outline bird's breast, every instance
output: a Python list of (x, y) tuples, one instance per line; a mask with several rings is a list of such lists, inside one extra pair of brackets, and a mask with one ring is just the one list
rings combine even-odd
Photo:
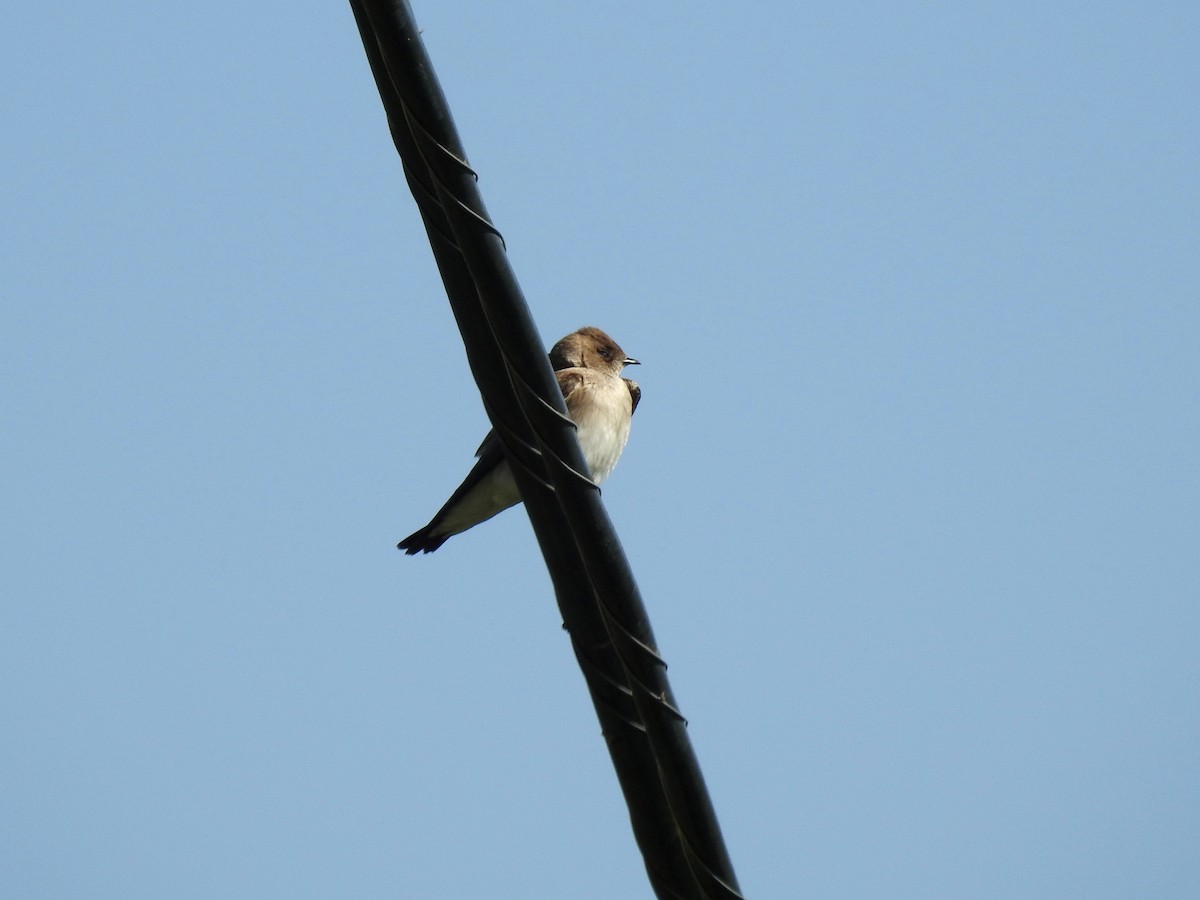
[(613, 471), (629, 437), (632, 403), (628, 389), (620, 378), (612, 377), (588, 386), (588, 398), (571, 409), (572, 417), (578, 427), (577, 436), (586, 462), (595, 483), (599, 484)]

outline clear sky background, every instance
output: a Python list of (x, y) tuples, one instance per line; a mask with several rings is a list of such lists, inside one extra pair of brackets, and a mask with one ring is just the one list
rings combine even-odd
[[(1197, 898), (1200, 886), (1200, 4), (1181, 2), (620, 4), (418, 2), (415, 13), (544, 340), (595, 323), (644, 363), (631, 443), (603, 496), (637, 575), (746, 894), (756, 898)], [(0, 39), (0, 510), (0, 885), (8, 898), (602, 898), (651, 896), (617, 785), (525, 514), (515, 509), (422, 558), (405, 558), (393, 544), (426, 521), (463, 476), (487, 424), (346, 4), (7, 4)]]

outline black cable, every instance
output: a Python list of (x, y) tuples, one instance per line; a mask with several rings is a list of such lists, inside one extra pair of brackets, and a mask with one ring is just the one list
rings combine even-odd
[(629, 810), (633, 829), (656, 896), (684, 900), (741, 898), (738, 886), (683, 718), (675, 703), (633, 575), (586, 467), (541, 340), (504, 251), (503, 241), (487, 214), (446, 103), (407, 3), (402, 0), (350, 0), (408, 183), (419, 208), (487, 412), (506, 451), (552, 579), (562, 617), (593, 700)]

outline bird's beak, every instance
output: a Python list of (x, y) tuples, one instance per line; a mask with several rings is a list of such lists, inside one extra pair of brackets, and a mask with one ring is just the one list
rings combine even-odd
[(623, 365), (640, 365), (640, 361), (633, 358), (628, 357), (623, 360)]

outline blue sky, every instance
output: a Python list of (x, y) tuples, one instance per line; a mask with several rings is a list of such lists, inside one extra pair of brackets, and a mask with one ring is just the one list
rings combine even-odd
[[(757, 898), (1192, 898), (1200, 891), (1200, 459), (1199, 9), (1193, 3), (613, 5), (440, 3), (414, 11), (546, 344), (584, 324), (600, 325), (643, 362), (633, 437), (603, 495), (641, 585), (745, 892)], [(404, 558), (393, 544), (428, 519), (466, 471), (486, 424), (417, 214), (404, 184), (348, 6), (303, 2), (284, 5), (170, 4), (12, 6), (0, 42), (0, 197), (0, 463), (0, 880), (15, 897), (645, 897), (650, 895), (617, 786), (525, 515), (515, 509), (422, 558)]]

